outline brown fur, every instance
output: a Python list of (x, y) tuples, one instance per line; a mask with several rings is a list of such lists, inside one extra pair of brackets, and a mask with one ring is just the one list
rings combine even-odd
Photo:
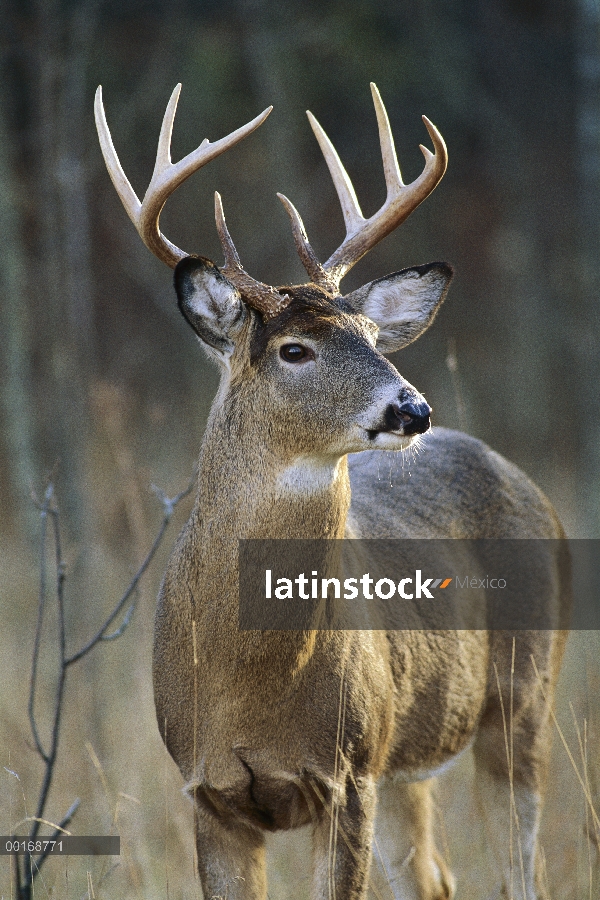
[[(378, 213), (365, 221), (337, 157), (319, 137), (344, 207), (348, 236), (323, 267), (315, 258), (296, 210), (280, 195), (291, 218), (299, 254), (316, 284), (273, 290), (244, 273), (226, 228), (218, 194), (215, 213), (227, 263), (222, 272), (208, 259), (189, 257), (161, 236), (157, 223), (165, 196), (179, 184), (182, 172), (201, 167), (214, 152), (201, 148), (171, 167), (168, 146), (179, 87), (175, 89), (165, 117), (155, 174), (141, 206), (120, 168), (105, 121), (99, 87), (96, 98), (96, 119), (105, 159), (119, 195), (148, 248), (173, 267), (180, 310), (224, 373), (202, 445), (197, 503), (169, 561), (157, 607), (154, 654), (154, 687), (158, 725), (197, 809), (198, 864), (205, 900), (265, 900), (265, 832), (313, 825), (313, 900), (363, 900), (368, 884), (378, 792), (378, 833), (390, 873), (386, 888), (399, 900), (442, 900), (453, 893), (453, 879), (433, 843), (430, 778), (473, 742), (482, 802), (505, 890), (516, 900), (534, 900), (537, 832), (549, 745), (548, 708), (530, 662), (534, 657), (548, 698), (552, 696), (564, 644), (564, 632), (488, 633), (481, 631), (241, 631), (238, 626), (238, 541), (245, 538), (314, 539), (354, 537), (473, 538), (561, 538), (562, 532), (550, 505), (520, 472), (478, 442), (451, 432), (437, 432), (412, 468), (410, 481), (380, 482), (378, 452), (348, 463), (348, 453), (407, 449), (415, 434), (427, 431), (431, 409), (383, 356), (415, 340), (433, 322), (453, 274), (447, 263), (430, 263), (381, 278), (342, 298), (335, 295), (343, 274), (433, 191), (445, 171), (448, 156), (440, 133), (425, 119), (436, 153), (427, 155), (424, 172), (411, 186), (401, 184), (382, 100), (373, 84), (389, 197)], [(569, 603), (567, 563), (561, 550), (531, 552), (541, 590), (532, 600), (536, 611), (548, 611), (564, 627)], [(518, 820), (522, 877), (514, 879), (507, 837), (511, 808)], [(510, 701), (511, 772), (504, 751), (507, 697)], [(301, 358), (286, 356), (285, 344), (301, 344)], [(241, 136), (238, 132), (220, 142), (221, 152)], [(267, 110), (244, 129), (250, 131), (268, 116)]]
[[(313, 898), (326, 900), (333, 877), (337, 898), (360, 900), (367, 890), (379, 784), (378, 832), (392, 875), (388, 889), (398, 898), (438, 900), (452, 895), (454, 879), (432, 843), (430, 778), (470, 744), (474, 746), (485, 811), (493, 829), (500, 876), (509, 883), (508, 828), (511, 801), (497, 676), (506, 709), (512, 689), (515, 803), (521, 824), (525, 895), (517, 878), (514, 897), (533, 900), (537, 827), (549, 748), (549, 714), (529, 657), (534, 656), (548, 693), (552, 693), (564, 645), (563, 632), (534, 633), (330, 631), (278, 632), (239, 631), (237, 547), (240, 538), (445, 537), (562, 537), (562, 530), (549, 503), (521, 472), (476, 440), (441, 429), (424, 438), (422, 453), (410, 464), (410, 478), (379, 479), (380, 451), (348, 456), (346, 452), (370, 447), (353, 422), (379, 416), (383, 394), (407, 389), (406, 383), (374, 347), (373, 322), (314, 288), (298, 289), (290, 307), (266, 326), (251, 312), (237, 328), (234, 351), (210, 417), (202, 447), (197, 501), (170, 559), (159, 598), (155, 632), (154, 685), (158, 726), (197, 806), (199, 870), (205, 898), (265, 898), (264, 833), (313, 824)], [(546, 604), (568, 603), (567, 575), (559, 559), (539, 561), (548, 571)], [(302, 369), (282, 365), (278, 352), (281, 343), (303, 341), (317, 350), (316, 363)], [(331, 821), (337, 835), (333, 860)], [(510, 681), (514, 637), (515, 669)]]

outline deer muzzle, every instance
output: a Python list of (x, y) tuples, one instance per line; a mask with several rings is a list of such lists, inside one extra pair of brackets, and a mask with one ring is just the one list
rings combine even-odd
[(405, 435), (424, 434), (431, 426), (430, 416), (432, 409), (424, 400), (410, 399), (399, 402), (391, 402), (384, 413), (385, 431), (401, 432)]

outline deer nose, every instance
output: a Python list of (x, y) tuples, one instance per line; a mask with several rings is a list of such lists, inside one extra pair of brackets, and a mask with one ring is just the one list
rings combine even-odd
[(430, 427), (430, 421), (431, 407), (424, 401), (406, 400), (403, 402), (395, 402), (391, 403), (386, 411), (386, 422), (392, 431), (401, 429), (405, 435), (420, 434), (425, 433)]

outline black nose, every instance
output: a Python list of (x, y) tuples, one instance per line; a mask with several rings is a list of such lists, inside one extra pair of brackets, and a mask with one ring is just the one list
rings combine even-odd
[(420, 434), (424, 433), (429, 429), (431, 424), (430, 419), (431, 407), (424, 401), (407, 400), (403, 402), (395, 402), (389, 405), (386, 411), (386, 424), (390, 430), (402, 430), (405, 435)]

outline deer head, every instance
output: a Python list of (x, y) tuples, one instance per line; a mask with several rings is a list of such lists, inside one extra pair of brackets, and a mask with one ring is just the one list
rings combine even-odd
[[(422, 396), (402, 378), (382, 354), (392, 353), (416, 339), (432, 323), (447, 290), (453, 271), (443, 262), (406, 269), (372, 282), (343, 297), (339, 284), (351, 267), (397, 226), (433, 191), (445, 172), (448, 158), (444, 141), (432, 122), (423, 117), (436, 152), (420, 146), (426, 160), (422, 174), (408, 186), (402, 182), (388, 118), (376, 86), (372, 84), (388, 196), (381, 209), (368, 219), (363, 216), (353, 186), (330, 140), (311, 113), (307, 114), (331, 173), (347, 226), (345, 240), (324, 264), (319, 262), (309, 242), (299, 213), (287, 198), (278, 194), (290, 218), (296, 247), (310, 279), (307, 285), (275, 287), (257, 281), (245, 271), (227, 228), (219, 193), (215, 194), (215, 220), (226, 263), (220, 267), (200, 256), (188, 256), (160, 233), (159, 216), (167, 197), (191, 174), (256, 129), (269, 115), (271, 108), (220, 141), (211, 144), (208, 140), (175, 165), (170, 160), (170, 142), (180, 85), (173, 92), (163, 119), (153, 177), (141, 204), (122, 170), (112, 142), (103, 109), (101, 87), (97, 90), (95, 112), (101, 146), (112, 181), (141, 238), (153, 253), (175, 270), (175, 283), (180, 309), (210, 355), (224, 367), (232, 384), (248, 389), (257, 407), (258, 373), (269, 371), (271, 381), (258, 393), (273, 415), (278, 408), (288, 428), (282, 430), (302, 446), (306, 441), (297, 412), (309, 405), (313, 446), (317, 429), (331, 453), (345, 453), (370, 448), (402, 449), (413, 435), (428, 430), (430, 409)], [(354, 414), (350, 427), (344, 395), (352, 391)], [(325, 387), (335, 375), (335, 405)]]

